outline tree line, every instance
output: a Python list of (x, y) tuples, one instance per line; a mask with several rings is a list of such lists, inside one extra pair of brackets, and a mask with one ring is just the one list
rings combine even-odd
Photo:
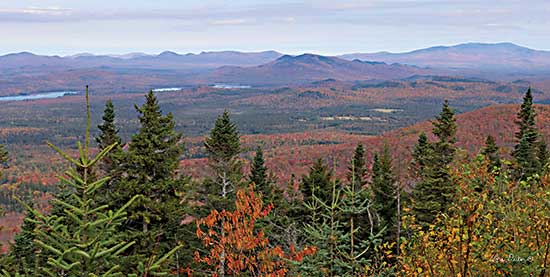
[[(77, 142), (78, 156), (74, 157), (50, 144), (70, 165), (66, 172), (60, 172), (60, 188), (51, 201), (51, 211), (43, 212), (36, 209), (31, 201), (15, 197), (27, 211), (20, 233), (16, 235), (8, 253), (0, 258), (1, 275), (8, 276), (152, 276), (159, 275), (258, 276), (546, 276), (550, 256), (550, 176), (547, 171), (549, 156), (545, 142), (535, 125), (536, 117), (531, 90), (527, 91), (517, 116), (518, 131), (515, 135), (517, 143), (507, 159), (490, 135), (476, 157), (470, 158), (455, 146), (457, 128), (454, 111), (446, 100), (434, 121), (431, 134), (421, 133), (411, 154), (412, 158), (405, 177), (397, 173), (389, 145), (374, 154), (372, 161), (365, 160), (365, 145), (357, 145), (344, 178), (337, 178), (333, 165), (322, 159), (315, 160), (308, 174), (292, 178), (289, 184), (281, 184), (266, 165), (262, 148), (257, 147), (249, 171), (244, 173), (239, 131), (226, 110), (219, 116), (204, 141), (210, 176), (201, 180), (189, 178), (178, 165), (184, 149), (182, 134), (174, 130), (175, 122), (172, 115), (163, 113), (153, 91), (148, 93), (144, 104), (136, 107), (140, 128), (127, 143), (119, 137), (114, 104), (107, 101), (95, 143), (100, 150), (94, 156), (91, 151), (89, 94), (86, 88), (86, 128), (83, 142)], [(0, 145), (0, 163), (10, 158)]]

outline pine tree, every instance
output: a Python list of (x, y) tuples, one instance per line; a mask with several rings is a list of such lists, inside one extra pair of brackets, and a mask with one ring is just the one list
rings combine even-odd
[(454, 158), (455, 149), (454, 145), (455, 141), (456, 125), (454, 113), (450, 108), (447, 101), (445, 101), (441, 112), (433, 123), (433, 132), (439, 140), (433, 143), (427, 143), (423, 137), (419, 138), (419, 143), (415, 148), (413, 155), (415, 159), (414, 163), (420, 168), (419, 176), (420, 178), (413, 190), (413, 212), (416, 216), (418, 221), (425, 225), (431, 223), (439, 213), (445, 213), (452, 202), (453, 197), (455, 190), (450, 174), (450, 164)]
[(380, 219), (380, 228), (385, 228), (385, 238), (389, 241), (394, 241), (397, 230), (397, 200), (398, 192), (396, 178), (393, 172), (392, 162), (389, 147), (385, 145), (381, 154), (375, 154), (373, 161), (372, 171), (372, 183), (370, 187), (373, 197), (373, 205)]
[(481, 153), (485, 158), (488, 162), (488, 168), (489, 172), (495, 172), (499, 171), (502, 165), (498, 147), (495, 142), (495, 139), (491, 136), (490, 135), (486, 137), (485, 145), (482, 149)]
[(224, 113), (217, 118), (214, 126), (204, 143), (210, 167), (215, 175), (212, 180), (207, 180), (205, 184), (209, 198), (209, 202), (212, 208), (220, 210), (224, 208), (229, 209), (234, 202), (235, 191), (241, 186), (242, 172), (242, 165), (238, 155), (241, 153), (240, 136), (236, 125), (231, 121), (229, 112), (224, 110)]
[(523, 102), (517, 115), (518, 120), (516, 122), (520, 130), (516, 134), (516, 138), (518, 142), (515, 146), (512, 155), (517, 165), (515, 174), (517, 178), (524, 180), (540, 172), (541, 165), (538, 156), (539, 149), (538, 148), (538, 141), (539, 135), (535, 123), (536, 113), (533, 106), (533, 99), (530, 87), (523, 98)]
[(119, 205), (138, 194), (143, 195), (140, 201), (129, 207), (128, 212), (129, 219), (123, 230), (127, 239), (136, 241), (136, 245), (131, 248), (130, 262), (132, 267), (139, 261), (145, 260), (150, 253), (165, 254), (180, 241), (176, 235), (185, 211), (181, 210), (179, 193), (184, 190), (186, 179), (177, 177), (176, 173), (183, 150), (182, 135), (174, 130), (175, 123), (171, 114), (163, 115), (155, 95), (151, 90), (146, 96), (146, 102), (140, 107), (136, 105), (136, 109), (139, 114), (140, 127), (137, 133), (133, 135), (127, 151), (121, 157), (119, 168), (120, 173), (114, 173), (122, 177), (113, 184), (113, 201)]
[(119, 130), (116, 128), (115, 121), (115, 114), (114, 105), (110, 99), (105, 103), (105, 108), (102, 119), (103, 121), (101, 125), (98, 125), (99, 130), (101, 131), (100, 135), (96, 137), (96, 141), (100, 150), (102, 150), (111, 145), (117, 142), (117, 146), (103, 159), (101, 167), (104, 172), (109, 174), (116, 166), (115, 161), (113, 156), (120, 153), (121, 149), (122, 141), (118, 134)]

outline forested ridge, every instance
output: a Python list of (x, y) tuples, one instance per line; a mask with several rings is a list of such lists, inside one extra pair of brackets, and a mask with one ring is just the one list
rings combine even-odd
[[(349, 159), (345, 176), (336, 175), (336, 164), (322, 158), (315, 160), (309, 171), (302, 175), (291, 174), (290, 180), (282, 181), (266, 164), (262, 147), (258, 144), (248, 167), (244, 166), (241, 136), (228, 110), (219, 115), (203, 142), (207, 161), (206, 178), (192, 178), (179, 166), (183, 153), (183, 135), (175, 130), (177, 117), (163, 112), (154, 93), (149, 91), (142, 105), (136, 105), (139, 127), (127, 142), (120, 137), (115, 104), (106, 101), (98, 136), (92, 137), (88, 89), (86, 93), (85, 133), (76, 154), (48, 144), (71, 165), (59, 175), (58, 189), (47, 209), (35, 206), (33, 199), (19, 195), (12, 196), (26, 211), (25, 221), (6, 254), (0, 257), (1, 274), (5, 276), (152, 276), (160, 275), (233, 276), (547, 276), (550, 259), (550, 176), (548, 170), (550, 155), (537, 123), (532, 92), (529, 88), (517, 113), (514, 144), (511, 149), (497, 144), (498, 140), (488, 134), (476, 157), (470, 158), (457, 144), (457, 123), (452, 102), (445, 101), (438, 116), (433, 120), (431, 133), (420, 133), (410, 154), (413, 160), (404, 167), (396, 150), (387, 144), (371, 157), (366, 157), (367, 144), (358, 144)], [(0, 163), (6, 164), (12, 154), (0, 147)]]

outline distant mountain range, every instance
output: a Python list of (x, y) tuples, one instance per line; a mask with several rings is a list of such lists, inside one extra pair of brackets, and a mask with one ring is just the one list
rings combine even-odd
[(356, 80), (383, 79), (381, 80), (394, 79), (399, 79), (421, 74), (430, 74), (429, 70), (416, 67), (398, 64), (387, 64), (383, 62), (372, 62), (356, 60), (351, 61), (335, 57), (330, 57), (312, 54), (303, 54), (295, 56), (285, 55), (280, 57), (274, 61), (262, 65), (251, 67), (245, 67), (225, 66), (201, 75), (199, 78), (206, 82), (225, 83), (256, 84), (269, 84), (273, 85), (305, 83), (327, 79), (334, 79), (347, 81)]
[(387, 52), (369, 53), (358, 53), (342, 55), (339, 57), (350, 60), (356, 59), (374, 61), (381, 61), (389, 63), (397, 63), (436, 68), (449, 69), (468, 69), (501, 72), (505, 71), (532, 72), (550, 72), (550, 51), (535, 50), (510, 43), (498, 43), (494, 44), (482, 43), (467, 43), (453, 46), (439, 46), (422, 49), (404, 53), (391, 53)]
[(220, 83), (263, 86), (264, 85), (287, 85), (317, 82), (329, 79), (337, 81), (394, 80), (426, 75), (435, 76), (454, 76), (472, 78), (516, 80), (522, 78), (547, 78), (550, 73), (550, 51), (533, 50), (510, 43), (487, 44), (483, 43), (468, 43), (454, 46), (438, 46), (405, 53), (390, 53), (386, 52), (349, 54), (333, 57), (310, 54), (291, 56), (274, 51), (252, 52), (223, 51), (180, 54), (170, 51), (166, 51), (156, 55), (141, 53), (133, 53), (118, 55), (98, 55), (83, 53), (70, 56), (46, 56), (25, 52), (0, 56), (0, 95), (6, 95), (56, 89), (73, 89), (88, 83), (96, 85), (101, 84), (104, 89), (142, 90), (150, 87), (200, 85)]
[(203, 52), (199, 54), (195, 54), (189, 53), (184, 55), (169, 51), (165, 51), (157, 55), (150, 55), (142, 53), (132, 53), (121, 55), (94, 55), (89, 53), (85, 53), (62, 57), (60, 56), (46, 56), (25, 52), (11, 54), (0, 56), (0, 70), (24, 71), (33, 68), (42, 70), (49, 69), (100, 68), (98, 67), (117, 68), (160, 69), (210, 69), (226, 65), (241, 66), (251, 66), (258, 65), (270, 62), (283, 55), (275, 51), (253, 52), (221, 51), (217, 52)]

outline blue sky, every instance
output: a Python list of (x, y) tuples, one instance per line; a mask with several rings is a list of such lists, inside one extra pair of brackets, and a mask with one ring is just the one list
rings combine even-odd
[(0, 54), (27, 51), (43, 54), (57, 54), (64, 55), (85, 52), (102, 54), (135, 52), (158, 53), (167, 49), (181, 53), (219, 50), (233, 50), (248, 51), (275, 50), (292, 54), (307, 52), (332, 55), (345, 53), (386, 51), (401, 52), (437, 45), (449, 45), (467, 42), (510, 42), (537, 49), (550, 50), (550, 0), (503, 0), (499, 1), (467, 0), (428, 0), (412, 1), (408, 0), (362, 1), (340, 0), (295, 1), (207, 0), (158, 0), (154, 1), (132, 0), (89, 0), (20, 0), (16, 1), (0, 0)]

